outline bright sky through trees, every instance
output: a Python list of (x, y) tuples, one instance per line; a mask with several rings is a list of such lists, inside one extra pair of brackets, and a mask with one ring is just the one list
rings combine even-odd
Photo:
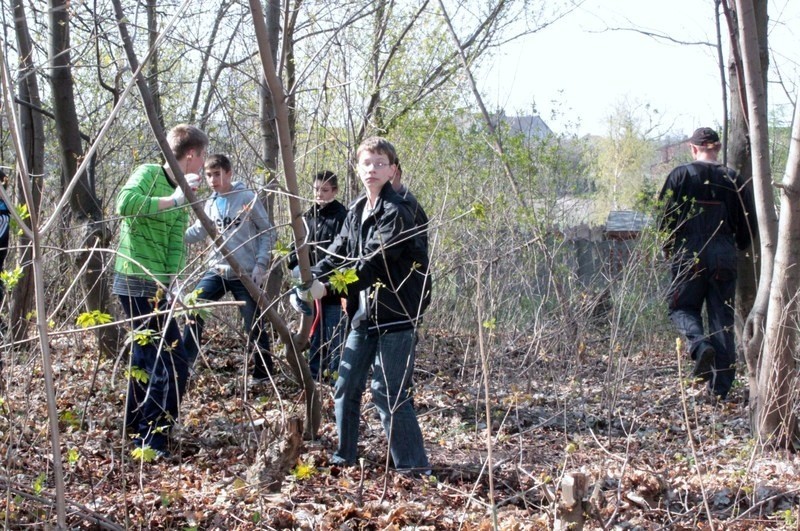
[[(569, 123), (579, 122), (577, 131), (582, 134), (606, 134), (605, 120), (617, 103), (627, 100), (633, 105), (649, 104), (660, 112), (662, 133), (688, 134), (697, 126), (719, 124), (722, 120), (721, 90), (715, 49), (707, 44), (715, 43), (714, 0), (674, 0), (667, 2), (632, 0), (588, 0), (576, 11), (544, 30), (507, 45), (498, 55), (482, 86), (488, 106), (505, 108), (508, 114), (529, 113), (534, 101), (538, 112), (555, 132), (569, 131)], [(789, 124), (791, 118), (786, 91), (796, 99), (800, 78), (800, 3), (795, 0), (769, 0), (771, 61), (769, 96), (773, 111), (784, 111), (783, 120)], [(728, 51), (727, 39), (723, 35), (723, 46), (726, 59)], [(653, 39), (642, 31), (666, 37)], [(785, 87), (778, 85), (778, 67)], [(723, 21), (722, 32), (727, 31)]]

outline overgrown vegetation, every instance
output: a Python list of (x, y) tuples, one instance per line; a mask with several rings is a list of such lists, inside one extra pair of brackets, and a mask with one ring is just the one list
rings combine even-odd
[[(277, 340), (272, 342), (283, 371), (270, 385), (248, 388), (243, 362), (247, 348), (233, 308), (214, 308), (205, 348), (192, 380), (171, 459), (132, 449), (121, 433), (126, 379), (147, 377), (128, 368), (126, 345), (105, 357), (88, 329), (119, 325), (119, 314), (87, 310), (74, 255), (85, 251), (82, 231), (60, 212), (56, 229), (42, 235), (45, 322), (50, 335), (70, 528), (207, 529), (318, 528), (549, 529), (561, 511), (561, 481), (567, 473), (583, 472), (589, 479), (585, 510), (592, 528), (794, 528), (799, 516), (795, 457), (759, 454), (748, 430), (746, 389), (737, 386), (729, 403), (713, 404), (687, 376), (663, 303), (669, 277), (659, 256), (663, 237), (647, 226), (633, 239), (612, 240), (601, 230), (610, 210), (656, 211), (653, 200), (667, 168), (686, 159), (676, 140), (652, 128), (652, 111), (621, 107), (611, 116), (608, 136), (581, 139), (571, 132), (540, 134), (516, 128), (512, 116), (496, 123), (506, 151), (501, 161), (486, 126), (469, 101), (449, 42), (435, 13), (402, 3), (382, 13), (377, 6), (308, 2), (291, 34), (297, 76), (293, 81), (296, 163), (302, 177), (327, 168), (340, 175), (345, 204), (358, 193), (350, 159), (361, 134), (383, 133), (397, 145), (406, 182), (427, 210), (435, 295), (421, 334), (413, 393), (434, 469), (431, 479), (409, 479), (386, 469), (386, 443), (370, 405), (365, 405), (364, 463), (343, 470), (328, 463), (335, 439), (330, 389), (324, 388), (324, 418), (319, 440), (304, 443), (299, 460), (279, 482), (265, 482), (260, 468), (283, 439), (286, 420), (303, 414), (303, 403)], [(235, 162), (235, 177), (261, 189), (273, 173), (262, 155), (259, 110), (261, 66), (252, 50), (253, 33), (242, 5), (204, 2), (189, 13), (160, 50), (160, 96), (167, 125), (194, 117), (212, 137), (212, 151), (228, 153)], [(118, 232), (112, 201), (134, 166), (161, 158), (135, 96), (122, 97), (122, 87), (130, 80), (112, 19), (103, 6), (70, 5), (82, 132), (94, 140), (117, 101), (123, 108), (99, 143), (94, 182), (110, 234)], [(3, 390), (0, 404), (1, 520), (8, 529), (54, 522), (54, 480), (40, 346), (32, 327), (22, 340), (3, 335)], [(534, 9), (529, 2), (510, 2), (493, 18), (479, 10), (464, 19), (464, 42), (488, 20), (469, 52), (476, 61), (506, 39), (509, 22), (524, 12), (543, 25), (560, 14), (561, 3)], [(55, 145), (47, 143), (41, 216), (47, 220), (63, 193)], [(283, 252), (291, 242), (284, 187), (271, 187), (279, 244), (273, 267), (283, 272)], [(0, 310), (5, 320), (23, 270), (22, 248), (14, 247), (0, 278), (10, 293)], [(0, 142), (0, 165), (19, 170), (10, 134), (11, 94), (6, 94)], [(190, 259), (183, 280), (192, 286), (205, 268), (199, 253)], [(373, 42), (375, 27), (389, 27), (383, 39), (398, 46), (396, 57)], [(35, 42), (47, 42), (47, 29), (33, 12), (30, 25)], [(287, 320), (297, 319), (282, 296), (270, 302)], [(129, 6), (131, 27), (145, 26), (138, 4)], [(209, 21), (221, 16), (216, 42), (209, 41)], [(111, 265), (114, 241), (108, 248), (94, 249)], [(146, 32), (140, 28), (135, 41), (143, 58)], [(55, 125), (46, 118), (45, 138), (55, 140)], [(35, 49), (34, 64), (46, 64), (44, 49)], [(787, 157), (776, 140), (774, 160)], [(175, 6), (165, 6), (161, 17), (174, 14)], [(32, 325), (38, 316), (32, 311), (23, 317)], [(198, 68), (209, 48), (205, 73)], [(16, 182), (8, 195), (21, 194)], [(16, 205), (27, 221), (26, 205)]]

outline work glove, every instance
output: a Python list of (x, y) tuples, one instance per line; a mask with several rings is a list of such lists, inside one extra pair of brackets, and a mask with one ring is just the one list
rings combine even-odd
[[(173, 202), (177, 206), (185, 204), (185, 194), (182, 188), (179, 185), (175, 190), (169, 197)], [(193, 173), (189, 173), (184, 176), (188, 184), (192, 191), (196, 191), (200, 185), (201, 179), (199, 175)]]
[(289, 301), (294, 310), (305, 315), (310, 316), (312, 315), (312, 310), (310, 306), (304, 301), (299, 298), (298, 294), (296, 289), (291, 292), (289, 297)]
[(257, 287), (261, 287), (264, 281), (267, 270), (263, 265), (256, 264), (251, 273), (251, 278), (254, 283)]
[(296, 288), (296, 291), (298, 298), (305, 302), (310, 304), (324, 296), (326, 292), (325, 286), (318, 280), (314, 279), (309, 287), (305, 289)]

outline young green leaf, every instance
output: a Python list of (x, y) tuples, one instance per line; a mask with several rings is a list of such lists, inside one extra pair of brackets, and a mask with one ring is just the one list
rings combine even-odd
[[(30, 216), (28, 209), (27, 204), (21, 204), (16, 206), (17, 213), (22, 220), (27, 220)], [(21, 236), (23, 233), (22, 229), (20, 228), (16, 218), (12, 217), (10, 219), (9, 227), (10, 231), (15, 233), (17, 236)]]
[(80, 456), (78, 451), (74, 448), (70, 448), (67, 453), (67, 463), (74, 466), (77, 462), (78, 461)]
[(6, 290), (10, 290), (14, 289), (19, 282), (22, 276), (22, 268), (18, 266), (13, 269), (0, 272), (0, 280), (3, 284)]
[(308, 479), (317, 473), (317, 469), (312, 463), (300, 462), (291, 472), (292, 476), (297, 480), (303, 480)]
[(138, 382), (143, 385), (147, 384), (149, 380), (149, 375), (145, 370), (135, 366), (131, 366), (130, 369), (125, 371), (125, 377), (128, 379), (132, 379)]
[(348, 285), (357, 281), (358, 277), (356, 271), (353, 269), (349, 269), (345, 270), (335, 269), (329, 277), (331, 287), (338, 293), (348, 294)]
[(478, 220), (483, 221), (486, 219), (486, 210), (485, 206), (481, 203), (473, 203), (472, 208), (472, 212)]
[(189, 315), (202, 319), (209, 319), (211, 312), (208, 308), (193, 308), (201, 301), (202, 288), (190, 292), (184, 296), (183, 303), (189, 308)]
[(156, 331), (151, 329), (145, 329), (133, 332), (133, 339), (138, 345), (144, 346), (153, 343), (157, 335)]
[(46, 480), (46, 476), (44, 472), (41, 472), (37, 477), (33, 484), (33, 490), (36, 495), (41, 494), (43, 490), (45, 481)]
[(81, 313), (77, 318), (76, 321), (77, 326), (84, 328), (108, 323), (112, 321), (112, 316), (99, 310), (91, 310), (93, 311)]
[(282, 258), (289, 255), (291, 251), (290, 247), (278, 240), (273, 248), (272, 253), (275, 258)]
[(143, 461), (148, 463), (154, 461), (158, 457), (158, 453), (153, 449), (146, 445), (144, 447), (138, 447), (134, 448), (131, 452), (131, 456), (135, 459)]

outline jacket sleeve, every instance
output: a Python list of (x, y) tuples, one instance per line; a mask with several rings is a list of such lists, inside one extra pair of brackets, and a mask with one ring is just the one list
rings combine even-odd
[(312, 267), (312, 273), (315, 278), (321, 278), (327, 276), (330, 272), (344, 264), (346, 260), (351, 228), (354, 221), (355, 212), (351, 211), (346, 217), (339, 234), (335, 237), (332, 243), (327, 247), (323, 258)]
[(196, 220), (186, 231), (184, 235), (184, 241), (188, 244), (192, 244), (197, 243), (201, 241), (206, 237), (207, 233), (205, 229), (201, 224), (200, 220)]
[(158, 203), (160, 198), (151, 196), (155, 181), (155, 176), (149, 171), (147, 166), (144, 165), (137, 168), (124, 185), (117, 197), (115, 208), (117, 214), (122, 216), (145, 215), (149, 215), (159, 213)]
[[(188, 244), (194, 244), (202, 241), (209, 235), (198, 218), (187, 230), (184, 235), (184, 242)], [(207, 217), (212, 218), (212, 213), (211, 211), (214, 199), (210, 198), (206, 200), (204, 207), (204, 211)]]
[(737, 210), (738, 214), (737, 226), (735, 231), (736, 235), (737, 247), (741, 250), (747, 249), (758, 232), (757, 216), (754, 199), (752, 178), (746, 182), (738, 174), (736, 181), (739, 191), (738, 198), (740, 202)]
[(275, 245), (276, 233), (270, 221), (266, 210), (259, 198), (257, 194), (253, 194), (251, 201), (252, 206), (251, 211), (251, 218), (253, 223), (257, 230), (256, 250), (256, 263), (268, 267), (270, 263), (271, 253)]
[(680, 184), (679, 171), (682, 169), (679, 167), (672, 170), (666, 180), (658, 197), (661, 204), (661, 209), (658, 221), (659, 230), (672, 234), (677, 226), (680, 214), (680, 196), (682, 192)]

